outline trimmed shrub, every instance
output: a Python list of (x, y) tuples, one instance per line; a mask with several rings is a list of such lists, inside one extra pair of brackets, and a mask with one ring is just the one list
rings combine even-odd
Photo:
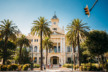
[(41, 66), (38, 64), (34, 64), (34, 68), (39, 68)]
[(7, 71), (7, 66), (5, 65), (1, 65), (0, 67), (0, 71)]
[(105, 64), (105, 68), (108, 72), (108, 63)]
[(29, 67), (30, 69), (30, 64), (25, 64), (24, 66), (23, 64), (22, 70), (26, 71), (26, 69), (27, 71)]
[(0, 70), (1, 72), (1, 67), (2, 65), (0, 63)]
[(7, 67), (9, 71), (16, 71), (14, 70), (18, 69), (18, 65), (16, 64), (11, 64), (13, 65), (8, 65)]
[(18, 65), (18, 71), (21, 71), (23, 66), (22, 65)]
[(72, 64), (64, 64), (63, 67), (70, 68), (72, 68)]
[(89, 69), (89, 71), (97, 71), (97, 67), (95, 66), (91, 66)]

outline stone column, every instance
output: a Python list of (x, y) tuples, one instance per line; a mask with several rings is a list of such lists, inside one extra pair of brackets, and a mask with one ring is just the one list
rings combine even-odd
[(64, 54), (65, 52), (65, 37), (63, 42), (64, 46)]
[(33, 54), (34, 52), (34, 46), (32, 46)]
[(57, 54), (58, 52), (58, 41), (57, 43)]
[(37, 52), (39, 53), (39, 46), (38, 44)]
[(64, 39), (64, 65), (66, 62), (66, 53), (65, 42), (65, 37)]
[(61, 45), (60, 50), (62, 54), (62, 37), (61, 39)]
[(37, 57), (37, 64), (39, 64), (39, 57)]

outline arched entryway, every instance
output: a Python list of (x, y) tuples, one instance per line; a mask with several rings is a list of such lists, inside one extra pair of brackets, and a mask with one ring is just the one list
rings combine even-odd
[(55, 56), (53, 56), (50, 58), (51, 64), (57, 65), (55, 64), (59, 64), (59, 57)]

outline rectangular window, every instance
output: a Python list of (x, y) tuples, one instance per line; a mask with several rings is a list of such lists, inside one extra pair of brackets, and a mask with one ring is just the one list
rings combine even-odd
[(50, 54), (52, 50), (52, 49), (50, 47), (49, 52)]
[(34, 63), (37, 63), (37, 57), (34, 58)]
[(36, 42), (36, 39), (33, 41)]
[(71, 49), (69, 45), (67, 48), (67, 52), (71, 52)]
[(60, 52), (60, 46), (58, 46), (58, 52)]
[(34, 42), (38, 42), (38, 39), (35, 39)]
[(31, 39), (31, 42), (33, 42), (33, 39)]
[[(41, 57), (39, 57), (39, 63), (41, 63)], [(43, 57), (43, 62), (45, 58), (46, 57)]]
[(28, 47), (30, 48), (30, 52), (32, 52), (33, 47), (32, 46)]
[(37, 52), (37, 46), (34, 47), (34, 52)]

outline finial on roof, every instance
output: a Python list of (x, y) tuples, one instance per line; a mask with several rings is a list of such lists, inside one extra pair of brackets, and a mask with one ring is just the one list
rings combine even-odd
[(54, 11), (54, 15), (56, 15), (56, 11)]
[(54, 17), (53, 15), (52, 19), (57, 19), (56, 12), (55, 10), (54, 13)]

